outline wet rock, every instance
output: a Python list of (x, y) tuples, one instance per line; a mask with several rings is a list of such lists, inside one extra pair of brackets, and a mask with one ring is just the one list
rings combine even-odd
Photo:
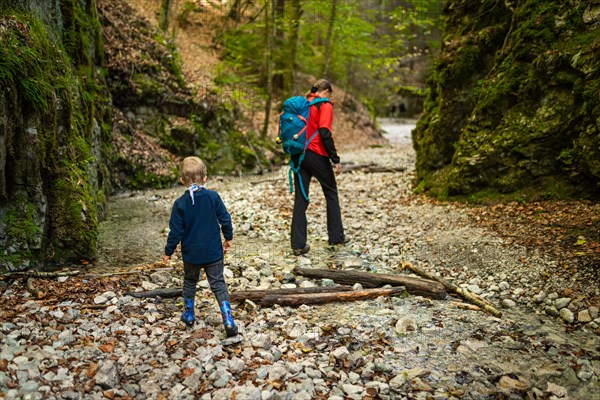
[(552, 306), (548, 306), (545, 308), (545, 312), (547, 315), (554, 316), (559, 316), (559, 311), (555, 308), (557, 307)]

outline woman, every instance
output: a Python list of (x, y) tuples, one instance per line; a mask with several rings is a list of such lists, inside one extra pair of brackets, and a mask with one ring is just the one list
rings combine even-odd
[[(291, 243), (294, 255), (299, 256), (309, 251), (310, 247), (307, 243), (307, 225), (306, 210), (308, 206), (308, 202), (303, 195), (299, 185), (298, 178), (302, 179), (302, 184), (308, 197), (309, 185), (313, 176), (319, 181), (325, 196), (327, 207), (327, 224), (329, 244), (333, 245), (347, 243), (343, 228), (336, 181), (335, 176), (341, 173), (340, 159), (337, 153), (331, 131), (333, 116), (333, 104), (329, 102), (322, 102), (311, 106), (307, 129), (307, 138), (311, 138), (315, 132), (319, 131), (309, 144), (304, 159), (301, 164), (299, 174), (294, 174), (295, 198), (291, 230)], [(329, 98), (333, 90), (332, 85), (326, 80), (320, 78), (306, 95), (309, 102), (318, 97)], [(294, 163), (298, 162), (299, 156), (294, 156)]]

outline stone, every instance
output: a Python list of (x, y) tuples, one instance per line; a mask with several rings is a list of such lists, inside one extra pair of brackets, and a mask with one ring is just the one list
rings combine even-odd
[(403, 373), (400, 373), (393, 378), (388, 382), (389, 386), (393, 389), (396, 390), (400, 388), (405, 384), (407, 380), (407, 376)]
[(418, 328), (417, 325), (416, 321), (412, 318), (407, 316), (405, 316), (401, 318), (396, 322), (395, 327), (396, 332), (400, 335), (405, 335), (407, 334), (416, 332)]
[(545, 392), (556, 396), (560, 398), (565, 398), (568, 396), (568, 392), (566, 388), (562, 386), (560, 386), (550, 382), (548, 382), (546, 391)]
[(516, 302), (510, 299), (503, 299), (501, 303), (505, 308), (513, 308), (516, 306)]
[(335, 286), (335, 282), (331, 279), (329, 279), (325, 278), (321, 280), (321, 286), (326, 287), (328, 287)]
[(589, 310), (583, 310), (579, 312), (577, 318), (578, 322), (584, 323), (588, 323), (592, 321), (592, 317), (591, 316)]
[(467, 285), (467, 290), (471, 292), (478, 295), (482, 293), (483, 291), (478, 285), (472, 284), (471, 285)]
[(566, 322), (569, 323), (573, 323), (575, 318), (573, 313), (570, 309), (566, 308), (562, 308), (559, 313), (561, 318)]
[(151, 281), (156, 284), (159, 285), (163, 286), (168, 285), (171, 281), (172, 277), (170, 272), (168, 271), (159, 271), (152, 273), (150, 276)]
[(552, 306), (549, 306), (545, 307), (545, 312), (547, 315), (554, 316), (559, 316), (559, 311), (555, 308), (557, 307)]
[(269, 372), (268, 377), (270, 381), (280, 380), (284, 378), (287, 374), (287, 372), (286, 368), (280, 365), (273, 365), (269, 370)]
[(593, 306), (589, 308), (589, 312), (592, 319), (595, 320), (599, 315), (599, 309), (596, 307)]
[(350, 354), (349, 350), (344, 346), (343, 346), (335, 349), (332, 353), (333, 356), (338, 360), (346, 359)]
[(499, 386), (510, 391), (514, 390), (521, 391), (525, 390), (527, 387), (527, 385), (519, 380), (518, 379), (514, 379), (508, 376), (502, 376), (498, 382)]
[(555, 307), (559, 310), (560, 310), (568, 306), (572, 299), (570, 298), (565, 298), (567, 297), (563, 298), (560, 298), (555, 300), (554, 303)]
[(355, 283), (352, 288), (353, 291), (361, 291), (363, 290), (363, 286), (359, 283)]
[(270, 349), (272, 342), (270, 335), (261, 333), (261, 334), (256, 335), (255, 337), (251, 339), (251, 343), (254, 348), (261, 348), (265, 350), (266, 350)]
[(342, 384), (342, 390), (348, 395), (358, 394), (362, 393), (364, 389), (363, 387), (359, 385), (349, 384)]
[(505, 291), (510, 289), (510, 286), (508, 282), (504, 281), (503, 281), (498, 285), (500, 289), (500, 290)]
[(106, 390), (110, 389), (115, 388), (119, 385), (119, 373), (117, 364), (113, 360), (108, 360), (103, 362), (95, 376), (96, 384)]

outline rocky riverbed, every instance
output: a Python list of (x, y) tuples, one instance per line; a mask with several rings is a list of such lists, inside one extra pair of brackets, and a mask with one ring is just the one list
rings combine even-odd
[[(398, 274), (401, 261), (408, 261), (494, 302), (504, 314), (499, 318), (454, 306), (452, 300), (434, 300), (408, 295), (364, 301), (314, 306), (263, 308), (249, 301), (233, 306), (244, 342), (225, 346), (219, 311), (204, 279), (196, 301), (197, 325), (187, 330), (180, 321), (181, 299), (138, 299), (127, 293), (182, 285), (180, 260), (175, 256), (170, 266), (147, 265), (161, 258), (171, 206), (181, 189), (136, 193), (114, 200), (101, 233), (102, 255), (88, 273), (126, 273), (104, 277), (82, 276), (32, 280), (36, 292), (16, 280), (0, 296), (2, 321), (0, 327), (0, 393), (7, 399), (223, 399), (368, 399), (600, 399), (600, 352), (597, 281), (589, 282), (589, 271), (583, 268), (565, 278), (553, 273), (558, 263), (542, 249), (515, 244), (476, 223), (462, 205), (432, 202), (411, 192), (414, 155), (411, 148), (401, 143), (393, 147), (375, 148), (344, 155), (347, 166), (369, 164), (406, 168), (406, 172), (366, 173), (359, 170), (339, 176), (343, 218), (351, 243), (338, 249), (327, 246), (324, 200), (318, 184), (312, 182), (309, 212), (309, 241), (313, 249), (304, 257), (295, 258), (288, 249), (292, 198), (287, 189), (287, 170), (260, 177), (213, 179), (207, 185), (219, 191), (231, 213), (235, 228), (234, 251), (226, 257), (226, 275), (230, 291), (332, 285), (332, 281), (307, 279), (293, 274), (294, 267), (351, 269)], [(572, 283), (578, 290), (564, 292), (565, 282)]]

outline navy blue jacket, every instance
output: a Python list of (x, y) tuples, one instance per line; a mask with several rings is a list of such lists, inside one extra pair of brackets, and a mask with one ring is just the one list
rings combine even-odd
[(194, 192), (194, 205), (192, 205), (189, 190), (174, 202), (169, 224), (170, 229), (165, 250), (165, 254), (170, 257), (174, 252), (179, 242), (181, 242), (183, 261), (192, 264), (208, 264), (218, 261), (223, 258), (223, 249), (219, 225), (226, 240), (233, 240), (233, 229), (231, 219), (222, 200), (217, 192), (203, 188)]

